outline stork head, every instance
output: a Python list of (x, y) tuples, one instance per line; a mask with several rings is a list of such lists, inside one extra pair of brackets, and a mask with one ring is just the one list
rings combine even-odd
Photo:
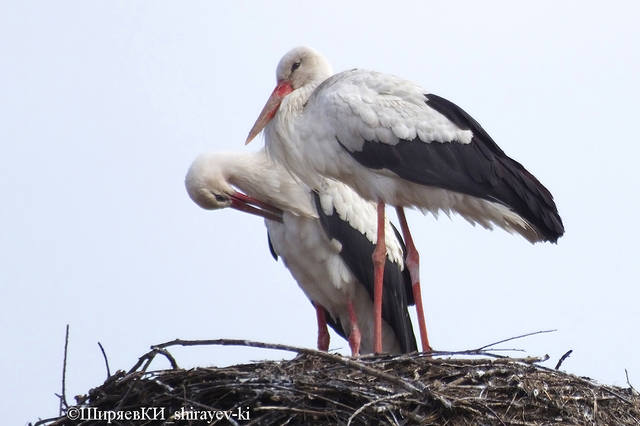
[(218, 209), (230, 207), (232, 203), (232, 194), (236, 192), (227, 180), (220, 165), (215, 156), (208, 154), (200, 154), (194, 161), (189, 169), (185, 179), (185, 184), (188, 194), (195, 203), (201, 207), (208, 210)]
[(302, 46), (294, 48), (285, 54), (278, 64), (276, 71), (276, 78), (278, 84), (286, 83), (294, 90), (313, 82), (323, 81), (331, 75), (332, 71), (328, 62), (321, 54), (310, 48)]
[(265, 218), (282, 222), (282, 211), (268, 204), (250, 197), (235, 190), (229, 180), (228, 157), (223, 154), (200, 154), (190, 166), (185, 179), (185, 185), (188, 193), (192, 200), (201, 207), (208, 210), (215, 210), (229, 207), (260, 216)]
[(326, 59), (320, 54), (314, 50), (308, 47), (296, 47), (285, 54), (278, 64), (276, 71), (277, 84), (250, 132), (245, 143), (247, 144), (260, 133), (260, 132), (276, 114), (282, 101), (287, 95), (296, 90), (311, 84), (316, 84), (323, 81), (332, 74), (332, 70)]

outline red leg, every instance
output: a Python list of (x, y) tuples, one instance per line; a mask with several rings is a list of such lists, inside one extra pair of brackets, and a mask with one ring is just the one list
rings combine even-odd
[(317, 322), (318, 326), (318, 331), (317, 346), (318, 350), (323, 351), (328, 351), (329, 344), (330, 340), (330, 336), (328, 331), (327, 326), (324, 307), (318, 304), (314, 304), (316, 309)]
[(379, 201), (377, 207), (377, 217), (378, 221), (377, 228), (377, 240), (376, 247), (373, 253), (372, 258), (374, 266), (374, 353), (382, 353), (382, 302), (384, 270), (386, 259), (385, 224), (385, 202)]
[(357, 321), (357, 318), (351, 300), (348, 300), (348, 307), (351, 325), (351, 328), (349, 336), (349, 343), (353, 357), (359, 357), (359, 352), (361, 340), (361, 335)]
[(428, 352), (432, 350), (429, 343), (428, 338), (425, 319), (422, 302), (420, 286), (419, 263), (419, 254), (413, 242), (406, 219), (403, 207), (396, 207), (397, 213), (400, 223), (407, 250), (407, 254), (406, 265), (410, 273), (414, 298), (418, 320), (423, 352)]

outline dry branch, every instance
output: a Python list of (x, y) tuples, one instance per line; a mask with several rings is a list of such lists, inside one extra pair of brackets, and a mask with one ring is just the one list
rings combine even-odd
[[(486, 352), (489, 345), (470, 351), (392, 356), (370, 356), (354, 359), (311, 349), (242, 340), (223, 339), (200, 341), (178, 339), (151, 347), (151, 351), (143, 355), (129, 372), (118, 371), (103, 384), (76, 398), (76, 407), (94, 407), (100, 410), (136, 410), (142, 407), (166, 407), (166, 421), (175, 424), (197, 424), (169, 417), (178, 410), (247, 410), (250, 420), (226, 419), (218, 424), (359, 425), (376, 424), (519, 425), (576, 424), (618, 424), (640, 425), (640, 398), (632, 389), (600, 385), (590, 380), (537, 365), (543, 358), (510, 358)], [(217, 345), (237, 345), (291, 351), (298, 354), (293, 360), (267, 361), (223, 367), (181, 369), (167, 349), (175, 345), (186, 346)], [(170, 370), (147, 371), (157, 354), (167, 357), (173, 366)], [(50, 425), (80, 424), (62, 417), (41, 422)], [(83, 425), (104, 424), (100, 422), (82, 422)], [(463, 360), (451, 356), (467, 355)]]

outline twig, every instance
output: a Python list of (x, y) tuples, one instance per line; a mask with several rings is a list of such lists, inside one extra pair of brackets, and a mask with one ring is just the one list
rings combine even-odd
[(98, 344), (102, 353), (105, 362), (107, 373), (107, 379), (111, 376), (108, 359), (104, 349), (101, 343), (99, 341)]
[(130, 374), (134, 372), (146, 361), (145, 367), (143, 368), (144, 372), (153, 359), (154, 359), (156, 354), (161, 354), (166, 357), (170, 364), (173, 369), (178, 369), (179, 367), (175, 359), (169, 352), (162, 348), (157, 345), (152, 347), (152, 350), (139, 357), (138, 361), (134, 365), (126, 374)]
[(433, 400), (439, 402), (444, 408), (451, 409), (453, 406), (452, 402), (430, 390), (427, 386), (418, 381), (398, 377), (368, 366), (360, 362), (343, 357), (338, 355), (307, 348), (303, 348), (280, 344), (267, 343), (238, 339), (187, 340), (175, 339), (175, 340), (152, 346), (152, 349), (163, 349), (170, 346), (200, 346), (211, 345), (234, 346), (243, 346), (267, 349), (281, 350), (303, 354), (311, 355), (330, 360), (347, 366), (399, 386), (414, 394), (428, 396)]
[(326, 412), (316, 410), (304, 409), (286, 406), (271, 406), (263, 405), (254, 408), (254, 411), (286, 411), (302, 413), (307, 414), (327, 416)]
[(614, 391), (607, 386), (603, 386), (601, 389), (604, 391), (609, 393), (614, 396), (630, 405), (633, 405), (633, 402), (630, 400), (624, 397), (618, 393)]
[(154, 358), (156, 354), (160, 353), (168, 359), (173, 369), (178, 369), (177, 363), (174, 357), (167, 351), (162, 348), (155, 348), (140, 357), (137, 362), (129, 371), (126, 375), (134, 373), (144, 362), (144, 365), (140, 373), (130, 384), (127, 390), (117, 406), (116, 410), (121, 408), (122, 405), (128, 396), (137, 381), (141, 379)]
[(481, 351), (486, 349), (492, 346), (514, 340), (539, 334), (549, 333), (557, 331), (557, 329), (552, 329), (548, 330), (544, 330), (528, 333), (521, 335), (505, 339), (485, 345), (476, 349), (475, 351)]
[(355, 411), (353, 413), (349, 418), (347, 422), (347, 426), (350, 426), (355, 417), (367, 408), (380, 402), (406, 397), (412, 395), (409, 393), (398, 393), (393, 395), (387, 396), (370, 401), (360, 407)]
[(60, 416), (56, 417), (54, 417), (43, 419), (42, 419), (34, 423), (33, 422), (33, 426), (39, 426), (59, 420), (60, 420)]
[(634, 388), (630, 382), (628, 372), (626, 368), (625, 369), (626, 381), (629, 387), (632, 391), (632, 393), (638, 394), (638, 391)]
[(560, 367), (564, 360), (570, 356), (573, 350), (569, 350), (563, 355), (561, 357), (557, 363), (555, 367), (555, 370), (559, 370)]
[(502, 426), (506, 426), (505, 422), (502, 419), (492, 408), (485, 404), (481, 404), (483, 408), (487, 410), (499, 421)]
[(116, 407), (115, 406), (116, 411), (119, 410), (126, 400), (132, 389), (138, 380), (139, 381), (143, 376), (155, 355), (156, 351), (152, 351), (147, 353), (140, 357), (134, 368), (127, 373), (130, 374), (136, 369), (147, 359), (147, 363), (143, 366), (139, 376), (132, 380), (123, 396)]
[(69, 332), (69, 324), (66, 325), (65, 337), (64, 356), (63, 360), (62, 383), (61, 395), (59, 395), (60, 400), (59, 411), (59, 415), (62, 416), (64, 410), (68, 409), (68, 404), (66, 400), (66, 378), (67, 356), (68, 352)]
[[(436, 358), (434, 357), (453, 356), (477, 356), (493, 358), (497, 360), (504, 360), (516, 362), (521, 362), (531, 364), (547, 361), (549, 359), (549, 355), (539, 356), (522, 357), (516, 358), (492, 353), (492, 351), (472, 349), (474, 350), (450, 351), (434, 351), (422, 354), (411, 354), (410, 356), (418, 358), (428, 357), (435, 363), (448, 361), (445, 359)], [(408, 356), (406, 355), (401, 355), (392, 358), (389, 360), (399, 360)], [(469, 359), (468, 362), (482, 362), (482, 360), (473, 360)], [(509, 349), (515, 351), (517, 350)]]

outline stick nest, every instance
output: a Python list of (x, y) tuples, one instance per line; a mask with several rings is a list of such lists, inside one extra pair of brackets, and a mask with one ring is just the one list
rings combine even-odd
[[(96, 407), (100, 410), (136, 410), (142, 407), (166, 407), (166, 424), (206, 424), (202, 421), (191, 422), (170, 417), (178, 410), (244, 410), (250, 420), (220, 420), (216, 424), (270, 425), (274, 424), (305, 425), (345, 424), (350, 425), (386, 424), (401, 425), (425, 424), (448, 425), (546, 425), (567, 424), (640, 425), (640, 398), (634, 389), (600, 385), (591, 380), (536, 365), (540, 358), (478, 358), (430, 357), (423, 354), (365, 357), (358, 360), (307, 349), (298, 349), (296, 358), (284, 361), (267, 361), (223, 367), (180, 369), (163, 345), (158, 345), (128, 372), (118, 371), (107, 379), (105, 383), (76, 398), (77, 407)], [(156, 354), (167, 356), (175, 368), (167, 370), (146, 371)], [(53, 425), (80, 424), (64, 417), (38, 422)], [(165, 424), (158, 422), (131, 422), (135, 424)], [(86, 421), (82, 425), (107, 423)]]

